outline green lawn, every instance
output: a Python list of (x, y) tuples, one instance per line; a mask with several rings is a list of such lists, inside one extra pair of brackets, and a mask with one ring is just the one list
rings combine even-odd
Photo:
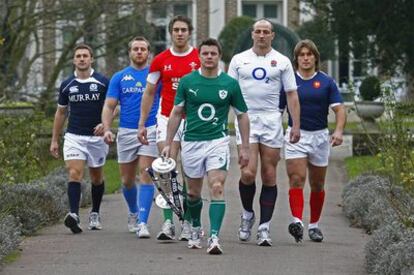
[(118, 163), (116, 159), (108, 159), (104, 167), (105, 185), (105, 193), (107, 194), (111, 194), (117, 192), (121, 187), (121, 181)]
[(365, 172), (373, 171), (377, 170), (381, 167), (381, 163), (378, 157), (374, 156), (356, 156), (352, 157), (349, 157), (345, 159), (346, 168), (348, 175), (349, 179), (352, 179)]

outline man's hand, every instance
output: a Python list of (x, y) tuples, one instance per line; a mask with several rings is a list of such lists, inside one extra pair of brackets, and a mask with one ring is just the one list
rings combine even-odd
[(330, 143), (333, 147), (341, 145), (343, 141), (343, 136), (342, 132), (338, 131), (335, 131), (332, 135), (330, 139)]
[(170, 145), (166, 145), (161, 152), (161, 156), (165, 157), (166, 159), (170, 157)]
[(102, 123), (99, 123), (98, 125), (94, 127), (94, 135), (97, 136), (103, 136), (104, 132), (104, 127)]
[(296, 127), (293, 127), (290, 129), (289, 142), (293, 144), (293, 143), (297, 143), (300, 139), (300, 128)]
[(138, 138), (141, 143), (145, 145), (148, 145), (149, 143), (147, 139), (147, 131), (145, 126), (139, 126), (138, 131)]
[(59, 151), (59, 145), (57, 141), (52, 141), (50, 147), (50, 152), (53, 157), (57, 159), (59, 158), (59, 154), (58, 149)]
[(108, 144), (109, 145), (113, 143), (115, 139), (115, 135), (110, 131), (112, 130), (109, 130), (105, 131), (103, 135), (104, 139), (104, 142)]
[(239, 154), (239, 158), (238, 162), (240, 166), (241, 169), (247, 166), (249, 162), (249, 148), (247, 147), (241, 147), (240, 150)]

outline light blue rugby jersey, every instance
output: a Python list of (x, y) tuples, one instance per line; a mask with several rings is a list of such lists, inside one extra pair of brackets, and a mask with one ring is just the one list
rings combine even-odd
[[(328, 119), (329, 107), (340, 104), (343, 102), (340, 94), (334, 79), (324, 73), (319, 71), (310, 79), (302, 79), (298, 73), (295, 74), (298, 90), (298, 95), (300, 103), (300, 128), (307, 131), (315, 131), (324, 129), (328, 127)], [(286, 106), (286, 95), (283, 90), (281, 94), (279, 107), (282, 111)], [(292, 121), (289, 113), (289, 126), (292, 126)]]
[[(118, 100), (120, 104), (120, 122), (119, 127), (133, 129), (137, 129), (140, 116), (141, 105), (141, 101), (146, 85), (146, 80), (149, 70), (149, 65), (140, 71), (130, 66), (129, 66), (124, 69), (114, 74), (110, 81), (107, 98), (113, 98)], [(145, 125), (147, 127), (152, 126), (157, 124), (156, 117), (159, 105), (160, 88), (158, 85), (152, 107)]]

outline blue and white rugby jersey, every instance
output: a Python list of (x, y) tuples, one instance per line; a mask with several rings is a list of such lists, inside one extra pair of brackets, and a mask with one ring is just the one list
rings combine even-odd
[(101, 114), (109, 82), (107, 78), (100, 74), (92, 70), (89, 79), (80, 79), (76, 77), (76, 72), (69, 78), (62, 82), (59, 91), (58, 105), (64, 107), (68, 106), (69, 114), (67, 132), (79, 135), (88, 135), (92, 136), (94, 131), (94, 127), (100, 123), (101, 123)]
[[(297, 71), (295, 75), (298, 88), (298, 93), (300, 104), (300, 128), (309, 131), (315, 131), (328, 128), (328, 120), (329, 108), (343, 103), (343, 102), (336, 84), (333, 78), (320, 71), (315, 73), (315, 75), (308, 79), (303, 79)], [(280, 105), (280, 109), (282, 110), (287, 106), (286, 95), (282, 90)], [(289, 126), (292, 126), (292, 121), (289, 113)]]
[[(113, 98), (118, 100), (120, 104), (120, 122), (119, 127), (123, 128), (136, 129), (138, 128), (138, 123), (140, 118), (141, 102), (144, 91), (146, 87), (146, 80), (149, 70), (149, 65), (140, 71), (130, 66), (129, 66), (124, 69), (116, 73), (111, 79), (107, 96), (109, 98)], [(156, 117), (159, 105), (160, 84), (158, 86), (152, 107), (145, 125), (147, 127), (156, 125), (157, 121)]]

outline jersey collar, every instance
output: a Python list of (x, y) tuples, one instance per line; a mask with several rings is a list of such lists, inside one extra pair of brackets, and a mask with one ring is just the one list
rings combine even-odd
[(189, 54), (193, 49), (193, 48), (191, 45), (187, 51), (181, 53), (174, 51), (173, 47), (170, 47), (170, 51), (172, 55), (177, 56), (185, 56)]
[[(92, 76), (94, 72), (94, 70), (92, 67), (91, 70), (90, 76)], [(75, 69), (74, 74), (75, 78), (77, 78), (78, 77)]]
[[(215, 77), (221, 76), (219, 75), (223, 72), (222, 71), (220, 68), (217, 73), (217, 76)], [(203, 75), (200, 67), (198, 70), (198, 71), (200, 75), (204, 77), (206, 76), (203, 76)], [(214, 77), (205, 77), (207, 78), (212, 78)]]
[(313, 78), (317, 75), (318, 72), (317, 71), (310, 77), (306, 77), (308, 78), (303, 77), (299, 72), (300, 71), (296, 71), (296, 74), (303, 80), (309, 80)]

